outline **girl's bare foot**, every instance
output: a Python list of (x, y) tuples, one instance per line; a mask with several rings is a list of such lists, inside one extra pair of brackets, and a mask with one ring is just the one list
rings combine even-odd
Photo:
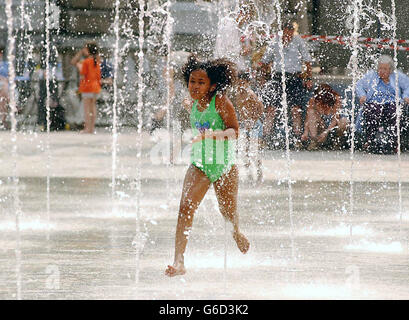
[(233, 233), (233, 237), (240, 251), (244, 254), (249, 250), (249, 248), (250, 244), (247, 238), (241, 233), (237, 231), (236, 231), (234, 232)]
[(175, 266), (168, 265), (168, 267), (165, 272), (166, 275), (170, 277), (176, 276), (178, 275), (182, 275), (186, 273), (186, 271), (183, 265)]

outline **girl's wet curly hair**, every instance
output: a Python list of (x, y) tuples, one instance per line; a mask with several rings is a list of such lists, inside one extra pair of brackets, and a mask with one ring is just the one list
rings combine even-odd
[(315, 89), (314, 94), (314, 99), (318, 102), (331, 107), (335, 105), (337, 97), (339, 94), (334, 90), (333, 90), (331, 86), (327, 84), (321, 84)]
[(182, 74), (187, 86), (189, 82), (190, 74), (194, 71), (198, 70), (202, 70), (206, 72), (211, 84), (216, 84), (215, 90), (211, 93), (212, 95), (218, 92), (222, 93), (236, 82), (237, 78), (237, 72), (236, 65), (232, 62), (224, 58), (217, 59), (210, 61), (203, 62), (198, 60), (195, 55), (190, 55), (187, 62), (182, 69)]
[(97, 63), (97, 56), (99, 52), (99, 50), (98, 46), (96, 42), (89, 42), (85, 45), (89, 52), (92, 56), (94, 61), (94, 64), (96, 67)]

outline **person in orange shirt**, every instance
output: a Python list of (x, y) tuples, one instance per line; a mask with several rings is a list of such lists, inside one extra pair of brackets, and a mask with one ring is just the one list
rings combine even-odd
[[(85, 120), (84, 129), (81, 133), (95, 133), (95, 123), (97, 114), (96, 107), (96, 103), (97, 97), (101, 90), (101, 73), (99, 51), (98, 47), (96, 43), (90, 42), (75, 55), (71, 61), (71, 64), (77, 67), (80, 73), (80, 79), (79, 92), (81, 92), (84, 109)], [(85, 57), (85, 60), (80, 61), (81, 57)]]

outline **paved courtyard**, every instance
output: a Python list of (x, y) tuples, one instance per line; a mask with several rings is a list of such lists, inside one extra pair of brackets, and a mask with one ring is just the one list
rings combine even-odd
[[(0, 131), (0, 299), (334, 299), (409, 299), (409, 254), (408, 249), (409, 215), (409, 154), (403, 153), (400, 164), (396, 155), (374, 155), (355, 153), (352, 162), (349, 151), (290, 152), (291, 162), (288, 168), (285, 151), (266, 151), (263, 161), (265, 182), (256, 185), (249, 179), (240, 161), (239, 211), (242, 230), (251, 242), (250, 252), (243, 256), (235, 246), (230, 229), (219, 214), (213, 189), (208, 192), (196, 215), (185, 258), (187, 273), (183, 277), (167, 278), (164, 274), (166, 265), (172, 263), (177, 212), (183, 178), (188, 164), (188, 137), (184, 141), (173, 166), (163, 160), (161, 151), (166, 150), (166, 132), (157, 130), (153, 136), (143, 134), (143, 152), (138, 163), (138, 134), (132, 130), (124, 130), (118, 135), (116, 160), (113, 164), (112, 135), (107, 130), (99, 129), (97, 135), (81, 135), (77, 132), (18, 133), (14, 142), (9, 131)], [(291, 200), (287, 180), (289, 171), (292, 179)], [(136, 179), (141, 176), (140, 191)], [(22, 213), (15, 219), (18, 209)]]

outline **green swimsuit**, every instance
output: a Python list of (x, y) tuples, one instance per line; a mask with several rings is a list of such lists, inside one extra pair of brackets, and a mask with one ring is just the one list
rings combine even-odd
[[(226, 139), (223, 140), (205, 139), (192, 144), (191, 159), (192, 164), (206, 174), (206, 175), (212, 183), (218, 180), (221, 176), (223, 174), (229, 171), (231, 167), (235, 162), (236, 152), (236, 139)], [(197, 100), (195, 100), (191, 110), (190, 119), (194, 137), (207, 130), (225, 130), (225, 125), (222, 119), (215, 109), (215, 100), (216, 96), (214, 96), (209, 105), (203, 112), (197, 111)]]

